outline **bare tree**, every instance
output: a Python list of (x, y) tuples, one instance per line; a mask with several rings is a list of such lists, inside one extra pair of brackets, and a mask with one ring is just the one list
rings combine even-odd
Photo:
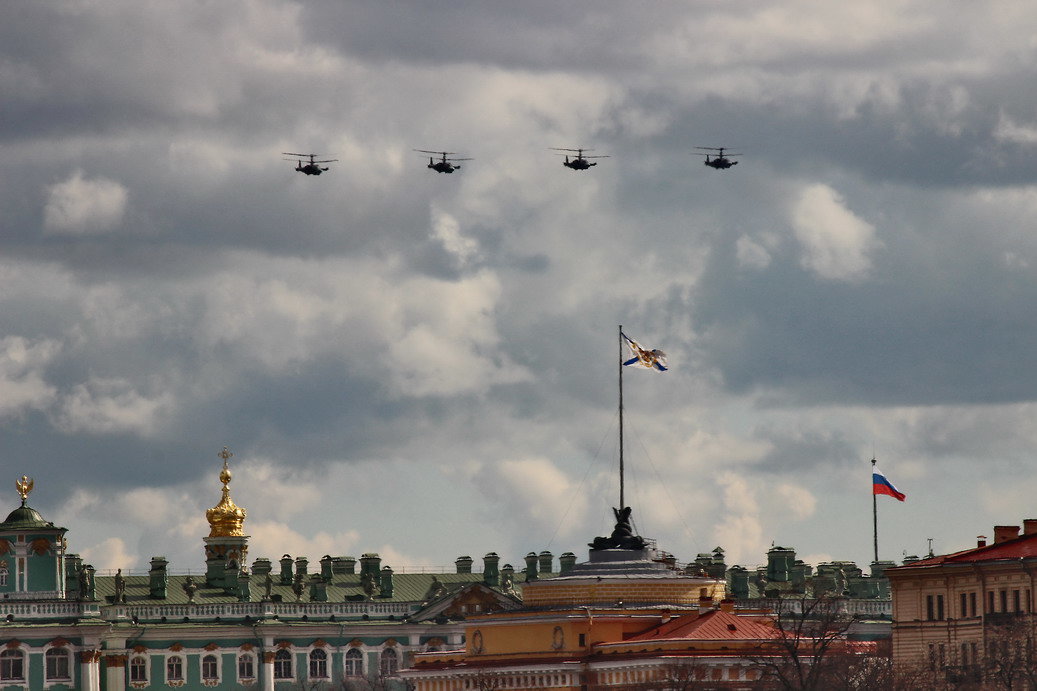
[(1035, 648), (1034, 623), (1030, 615), (1019, 613), (1003, 615), (988, 631), (982, 666), (983, 679), (990, 688), (1007, 689), (1037, 689), (1037, 652)]
[(846, 634), (854, 619), (845, 613), (842, 598), (823, 596), (816, 598), (799, 598), (779, 599), (775, 614), (775, 623), (778, 634), (762, 653), (751, 658), (754, 664), (763, 673), (762, 684), (790, 691), (804, 691), (869, 688), (857, 685), (856, 678), (871, 677), (871, 671), (861, 660), (851, 657), (858, 654), (847, 644)]

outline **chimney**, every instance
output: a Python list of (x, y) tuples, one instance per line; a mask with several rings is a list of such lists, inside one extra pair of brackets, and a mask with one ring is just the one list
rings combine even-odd
[(361, 568), (360, 572), (361, 576), (368, 574), (372, 578), (374, 583), (377, 583), (380, 575), (381, 559), (377, 553), (365, 553), (360, 557)]
[(483, 559), (484, 563), (483, 578), (484, 584), (490, 587), (500, 587), (499, 556), (494, 552), (490, 552), (485, 555)]
[(560, 565), (560, 575), (567, 575), (571, 573), (576, 563), (577, 558), (575, 554), (571, 552), (565, 552), (559, 557)]
[(252, 575), (257, 576), (262, 576), (271, 573), (272, 567), (270, 560), (267, 558), (261, 557), (254, 560), (252, 567)]
[(393, 598), (393, 570), (388, 566), (384, 566), (381, 571), (379, 584), (380, 590), (380, 597), (387, 598)]
[(699, 602), (698, 606), (700, 615), (713, 610), (713, 601), (712, 597), (707, 594), (702, 594), (699, 598)]
[(526, 581), (537, 580), (537, 566), (538, 558), (536, 553), (530, 552), (525, 557), (526, 569), (525, 567)]
[(354, 575), (356, 566), (356, 558), (349, 556), (335, 558), (335, 573)]
[(1025, 519), (1023, 522), (1023, 531), (1024, 535), (1029, 535), (1037, 533), (1037, 519)]
[(291, 585), (293, 581), (293, 573), (292, 573), (294, 561), (289, 554), (285, 554), (280, 560), (280, 573), (279, 580), (282, 585)]
[(539, 557), (539, 570), (543, 573), (549, 573), (553, 572), (553, 554), (549, 551), (545, 550), (540, 552)]
[(251, 578), (247, 570), (243, 569), (237, 573), (237, 584), (236, 593), (239, 602), (251, 602), (251, 589), (250, 584)]
[(472, 568), (473, 560), (470, 556), (464, 555), (459, 557), (455, 561), (456, 573), (461, 574), (468, 574), (472, 573)]
[(296, 558), (295, 564), (296, 568), (296, 580), (304, 581), (308, 578), (308, 558), (300, 556)]
[(979, 535), (981, 536), (977, 536), (977, 548), (979, 548), (987, 546), (987, 536), (983, 535)]
[(167, 595), (168, 576), (167, 573), (167, 560), (161, 556), (156, 556), (151, 559), (151, 568), (149, 572), (149, 597), (156, 599), (165, 599)]
[(1020, 529), (1018, 525), (1002, 525), (1000, 526), (994, 526), (994, 543), (996, 544), (1019, 537)]
[(310, 601), (321, 602), (328, 602), (327, 587), (327, 583), (319, 574), (313, 574), (309, 579), (309, 595)]
[(332, 578), (333, 570), (333, 559), (330, 555), (326, 555), (320, 560), (321, 576), (325, 581), (330, 582)]
[(734, 614), (735, 603), (731, 598), (725, 597), (720, 604), (720, 610), (724, 612)]

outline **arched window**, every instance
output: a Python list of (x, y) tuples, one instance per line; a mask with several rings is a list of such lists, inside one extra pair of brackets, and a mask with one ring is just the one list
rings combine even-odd
[(345, 674), (347, 677), (354, 676), (363, 676), (364, 672), (363, 665), (363, 652), (358, 648), (352, 647), (347, 650), (345, 657)]
[(24, 653), (20, 650), (14, 649), (8, 649), (0, 653), (0, 680), (7, 681), (24, 681), (25, 675)]
[(147, 672), (148, 666), (146, 657), (138, 655), (131, 658), (129, 662), (129, 678), (131, 682), (148, 682), (148, 677)]
[(243, 653), (238, 656), (237, 663), (239, 681), (250, 680), (255, 680), (255, 656), (250, 653)]
[(323, 649), (317, 648), (310, 652), (309, 657), (309, 678), (328, 678), (327, 654)]
[(183, 672), (183, 658), (177, 655), (174, 655), (167, 658), (166, 665), (166, 681), (181, 681), (184, 679)]
[(287, 648), (281, 648), (276, 653), (274, 659), (274, 675), (275, 679), (292, 679), (292, 654)]
[(203, 657), (201, 663), (201, 669), (202, 679), (206, 681), (214, 681), (218, 680), (219, 674), (218, 658), (214, 655), (210, 654)]
[(67, 648), (59, 646), (48, 649), (45, 654), (45, 676), (46, 680), (71, 680), (70, 669), (69, 652)]
[(382, 676), (393, 676), (397, 673), (399, 661), (397, 651), (393, 648), (386, 648), (381, 652), (380, 667), (380, 672)]

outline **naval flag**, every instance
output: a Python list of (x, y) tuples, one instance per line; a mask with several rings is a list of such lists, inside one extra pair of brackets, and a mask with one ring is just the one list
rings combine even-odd
[(643, 347), (624, 333), (621, 332), (622, 337), (635, 356), (622, 364), (626, 366), (637, 364), (650, 369), (654, 369), (658, 371), (667, 371), (667, 366), (666, 355), (663, 351), (656, 349), (649, 350)]

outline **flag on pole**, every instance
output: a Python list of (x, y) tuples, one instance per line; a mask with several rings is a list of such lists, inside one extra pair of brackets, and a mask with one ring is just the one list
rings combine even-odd
[(898, 490), (877, 468), (873, 467), (873, 494), (877, 495), (881, 494), (891, 496), (902, 502), (906, 499), (906, 495)]
[(650, 350), (643, 347), (624, 333), (621, 332), (622, 337), (634, 355), (634, 357), (622, 363), (626, 366), (638, 364), (646, 368), (653, 369), (660, 371), (668, 371), (666, 355), (662, 350), (654, 349)]

